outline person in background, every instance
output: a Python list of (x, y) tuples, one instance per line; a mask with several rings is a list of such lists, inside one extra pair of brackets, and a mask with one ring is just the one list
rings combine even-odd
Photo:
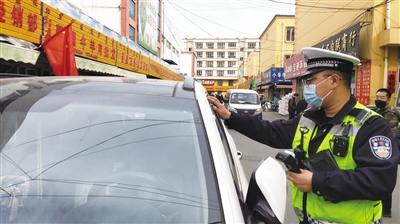
[[(312, 169), (304, 167), (300, 169), (300, 173), (286, 171), (286, 177), (291, 182), (292, 192), (292, 202), (295, 212), (299, 219), (300, 223), (340, 223), (375, 224), (382, 223), (382, 204), (381, 199), (391, 194), (395, 187), (397, 179), (398, 163), (400, 156), (400, 152), (387, 122), (378, 114), (357, 101), (351, 93), (351, 76), (354, 66), (361, 62), (358, 58), (346, 54), (313, 47), (307, 47), (300, 50), (307, 64), (307, 71), (302, 78), (304, 89), (303, 95), (306, 101), (313, 107), (292, 119), (286, 120), (280, 119), (272, 121), (259, 119), (253, 115), (230, 112), (213, 97), (207, 99), (214, 104), (213, 109), (224, 121), (227, 126), (256, 141), (274, 148), (283, 149), (292, 148), (294, 152), (301, 152), (296, 159), (300, 163), (305, 159), (314, 161), (317, 166)], [(326, 165), (329, 158), (334, 169), (326, 170)], [(315, 156), (323, 158), (323, 163), (314, 160)]]
[(291, 99), (289, 99), (288, 104), (289, 119), (293, 119), (295, 116), (296, 108), (298, 103), (297, 99), (299, 94), (298, 93), (294, 93)]
[[(382, 115), (383, 118), (387, 121), (389, 125), (393, 135), (395, 136), (398, 126), (400, 119), (400, 114), (396, 107), (392, 105), (390, 105), (391, 93), (389, 89), (385, 88), (381, 88), (377, 90), (375, 100), (375, 104), (377, 108), (377, 112)], [(388, 196), (382, 200), (383, 211), (382, 216), (385, 217), (391, 217), (392, 197), (392, 195)]]
[(304, 98), (303, 96), (303, 99), (300, 100), (297, 105), (295, 111), (295, 116), (300, 115), (302, 111), (303, 111), (308, 108), (308, 104)]

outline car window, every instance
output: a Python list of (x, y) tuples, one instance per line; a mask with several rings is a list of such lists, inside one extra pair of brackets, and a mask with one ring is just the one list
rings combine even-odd
[(49, 93), (42, 93), (31, 91), (23, 96), (16, 94), (1, 111), (1, 172), (0, 176), (2, 211), (0, 223), (129, 223), (133, 222), (146, 223), (166, 222), (173, 223), (215, 223), (221, 221), (221, 209), (211, 161), (201, 119), (195, 101), (168, 97), (135, 95), (136, 94), (70, 91), (53, 91)]
[(239, 175), (234, 161), (233, 156), (237, 156), (237, 154), (232, 155), (232, 151), (231, 149), (225, 132), (223, 126), (224, 125), (220, 118), (216, 115), (214, 110), (212, 110), (215, 116), (215, 121), (224, 147), (224, 151), (229, 164), (230, 171), (237, 191), (238, 197), (240, 199), (244, 202), (244, 196), (241, 190), (242, 190), (242, 185), (241, 187), (239, 179), (238, 175)]

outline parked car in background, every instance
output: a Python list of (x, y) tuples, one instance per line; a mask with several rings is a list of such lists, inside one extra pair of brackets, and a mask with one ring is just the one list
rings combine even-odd
[(261, 120), (262, 118), (262, 108), (259, 96), (257, 92), (253, 90), (241, 89), (231, 89), (227, 91), (227, 92), (224, 99), (224, 104), (226, 108), (230, 111), (232, 111), (238, 113), (246, 113), (253, 114), (254, 116), (258, 116)]
[(204, 88), (189, 76), (184, 82), (146, 79), (140, 80), (118, 77), (28, 77), (0, 79), (0, 117), (1, 121), (0, 164), (1, 168), (0, 179), (1, 212), (0, 223), (236, 223), (283, 223), (286, 195), (286, 178), (282, 166), (274, 159), (268, 158), (259, 165), (248, 182), (241, 165), (235, 143), (223, 124), (211, 108)]

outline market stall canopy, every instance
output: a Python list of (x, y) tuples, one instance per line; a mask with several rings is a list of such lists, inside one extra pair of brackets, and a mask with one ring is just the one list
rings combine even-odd
[(104, 63), (98, 62), (75, 56), (77, 69), (80, 69), (99, 72), (104, 73), (115, 75), (128, 77), (133, 78), (146, 78), (146, 75), (139, 73), (119, 68), (115, 66), (109, 65)]
[(0, 35), (0, 58), (2, 58), (5, 60), (12, 60), (18, 62), (29, 63), (35, 65), (37, 61), (40, 54), (40, 52), (36, 50), (37, 46), (30, 42), (26, 41), (16, 38), (13, 37)]

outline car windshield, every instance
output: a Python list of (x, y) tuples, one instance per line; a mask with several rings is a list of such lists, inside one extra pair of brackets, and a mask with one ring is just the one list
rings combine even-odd
[(253, 93), (232, 93), (231, 96), (231, 103), (248, 104), (260, 104), (259, 98), (257, 94)]
[(194, 100), (139, 94), (55, 90), (48, 93), (37, 91), (24, 91), (12, 94), (3, 94), (0, 107), (1, 119), (1, 172), (0, 177), (1, 191), (1, 223), (194, 223), (212, 223), (221, 222), (221, 209), (206, 138), (198, 108)]

